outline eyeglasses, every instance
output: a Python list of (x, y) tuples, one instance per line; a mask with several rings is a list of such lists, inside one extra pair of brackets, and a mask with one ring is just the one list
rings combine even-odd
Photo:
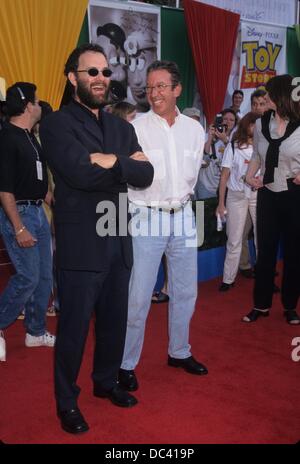
[(151, 94), (154, 89), (159, 92), (164, 92), (167, 87), (175, 87), (173, 86), (175, 85), (171, 84), (160, 83), (154, 86), (147, 86), (146, 85), (145, 90), (147, 94)]
[(112, 75), (112, 71), (108, 68), (103, 68), (102, 70), (95, 67), (93, 67), (83, 70), (77, 70), (77, 72), (87, 72), (89, 76), (94, 77), (96, 77), (101, 72), (104, 77), (108, 78)]

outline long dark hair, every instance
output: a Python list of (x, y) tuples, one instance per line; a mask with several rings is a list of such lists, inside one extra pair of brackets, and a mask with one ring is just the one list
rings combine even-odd
[(238, 148), (241, 148), (245, 146), (249, 146), (250, 145), (249, 141), (252, 137), (252, 134), (249, 133), (249, 129), (252, 124), (255, 124), (256, 121), (260, 116), (252, 112), (249, 112), (239, 121), (237, 130), (236, 131), (233, 136), (232, 140), (237, 143)]

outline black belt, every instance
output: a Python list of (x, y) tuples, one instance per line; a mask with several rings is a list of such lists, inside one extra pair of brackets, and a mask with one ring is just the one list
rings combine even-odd
[(16, 201), (16, 204), (19, 205), (23, 205), (30, 206), (28, 205), (38, 206), (38, 207), (42, 205), (43, 204), (43, 200), (41, 199), (37, 199), (39, 200), (20, 200)]
[(173, 214), (183, 209), (186, 205), (187, 204), (185, 204), (175, 208), (169, 208), (155, 207), (147, 206), (147, 208), (152, 209), (159, 212), (165, 212), (171, 214)]

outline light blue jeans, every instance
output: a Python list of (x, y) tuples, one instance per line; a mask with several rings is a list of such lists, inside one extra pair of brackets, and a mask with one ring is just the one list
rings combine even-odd
[[(134, 262), (131, 274), (129, 290), (128, 320), (125, 346), (122, 364), (122, 368), (128, 370), (134, 369), (139, 361), (143, 345), (146, 320), (149, 312), (153, 290), (156, 282), (159, 267), (163, 253), (166, 253), (168, 270), (168, 284), (169, 304), (168, 323), (169, 341), (168, 354), (172, 357), (182, 359), (191, 356), (189, 340), (189, 329), (190, 321), (194, 311), (197, 294), (197, 246), (187, 246), (194, 242), (196, 235), (194, 214), (189, 204), (183, 210), (171, 215), (165, 212), (154, 211), (144, 207), (140, 209), (141, 213), (133, 216), (131, 223), (135, 232), (139, 230), (140, 234), (133, 235), (133, 248)], [(156, 229), (156, 235), (152, 232)]]
[(1, 207), (0, 210), (0, 229), (6, 249), (15, 268), (16, 273), (11, 277), (6, 287), (0, 297), (0, 329), (4, 329), (14, 322), (24, 307), (25, 309), (25, 315), (24, 324), (28, 333), (34, 336), (39, 336), (44, 334), (46, 330), (46, 313), (51, 292), (52, 286), (52, 271), (51, 242), (50, 229), (42, 206), (22, 205), (18, 205), (17, 208), (23, 223), (27, 229), (37, 240), (36, 244), (32, 247), (24, 248), (20, 247), (16, 241), (14, 229), (10, 221)]

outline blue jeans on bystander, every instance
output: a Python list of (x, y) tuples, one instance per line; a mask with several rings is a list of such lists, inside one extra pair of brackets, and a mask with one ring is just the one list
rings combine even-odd
[(13, 226), (2, 208), (0, 208), (0, 230), (5, 245), (16, 272), (10, 279), (6, 287), (0, 297), (0, 330), (5, 328), (15, 321), (23, 308), (25, 308), (25, 316), (24, 323), (28, 334), (35, 336), (40, 336), (45, 334), (46, 330), (46, 313), (49, 299), (52, 287), (52, 271), (51, 242), (50, 229), (43, 208), (38, 206), (30, 205), (16, 205), (23, 222), (27, 229), (37, 241), (33, 247), (23, 248), (18, 245)]

